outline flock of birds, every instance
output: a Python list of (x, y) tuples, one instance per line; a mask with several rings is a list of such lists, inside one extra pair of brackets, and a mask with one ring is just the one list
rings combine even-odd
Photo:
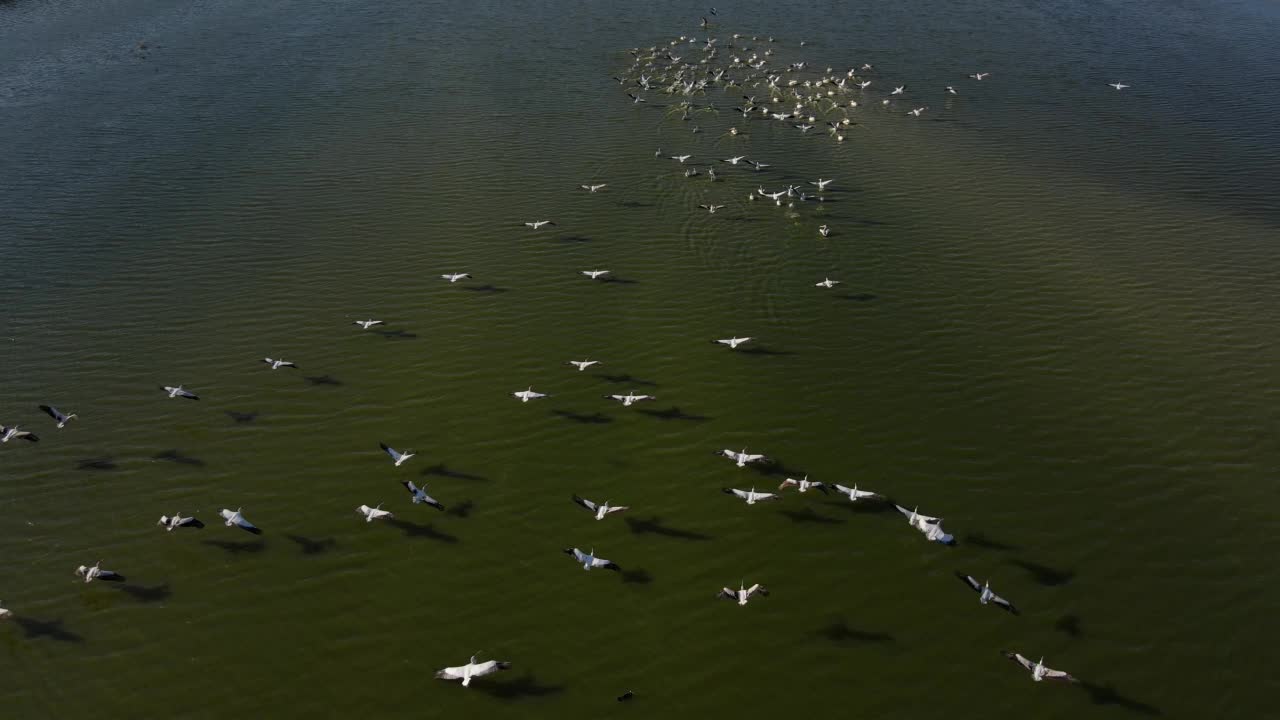
[[(823, 122), (834, 141), (843, 143), (846, 132), (857, 125), (849, 114), (868, 101), (868, 89), (879, 82), (870, 63), (838, 73), (830, 67), (815, 73), (804, 60), (775, 68), (776, 39), (734, 35), (725, 42), (713, 35), (700, 39), (684, 36), (644, 50), (631, 49), (634, 59), (629, 69), (615, 78), (636, 105), (658, 106), (648, 98), (658, 93), (672, 98), (667, 115), (679, 113), (684, 121), (719, 110), (711, 101), (697, 102), (713, 93), (745, 92), (742, 103), (731, 108), (742, 116), (744, 128), (732, 127), (723, 135), (736, 141), (748, 137), (745, 121), (779, 122), (806, 134)], [(894, 502), (884, 495), (857, 487), (813, 481), (806, 476), (785, 479), (775, 491), (724, 487), (723, 492), (750, 505), (781, 499), (783, 491), (836, 493), (852, 502), (890, 503), (928, 541), (950, 546), (956, 539), (943, 529), (943, 520)], [(821, 177), (811, 182), (815, 195), (792, 183), (782, 190), (766, 191), (762, 184), (747, 199), (769, 199), (779, 206), (822, 201), (835, 180)], [(472, 680), (510, 668), (510, 662), (494, 660), (480, 661), (473, 655), (466, 664), (441, 668), (434, 677), (471, 686)], [(956, 576), (978, 595), (978, 602), (1018, 615), (1015, 604), (993, 591), (988, 582), (957, 571)], [(1015, 652), (1000, 651), (1029, 672), (1033, 681), (1062, 680), (1075, 682), (1075, 677)], [(567, 547), (562, 551), (584, 570), (621, 570), (619, 564), (597, 555), (594, 548)], [(749, 586), (743, 581), (737, 589), (723, 587), (715, 596), (745, 607), (752, 598), (769, 596), (769, 590), (757, 582)], [(628, 506), (594, 501), (574, 494), (571, 500), (599, 521), (628, 510)], [(125, 580), (122, 574), (102, 567), (101, 560), (90, 566), (80, 565), (74, 572), (84, 583)], [(204, 528), (201, 519), (176, 513), (161, 516), (156, 524), (168, 532)], [(219, 514), (225, 526), (258, 535), (264, 532), (237, 509), (223, 508)], [(744, 449), (714, 451), (739, 467), (771, 462), (765, 455)], [(444, 510), (445, 505), (427, 493), (425, 485), (402, 481), (412, 503)], [(0, 445), (15, 440), (38, 442), (40, 437), (25, 429), (0, 425)], [(367, 523), (394, 518), (392, 511), (362, 503), (355, 511)], [(758, 174), (771, 166), (742, 154), (722, 159), (723, 165), (748, 167)], [(653, 395), (630, 392), (604, 396), (626, 407), (656, 399)], [(49, 405), (38, 406), (61, 430), (78, 417)], [(378, 443), (397, 469), (416, 456), (414, 452)], [(198, 401), (201, 396), (181, 385), (160, 387), (168, 398)], [(510, 393), (523, 404), (550, 397), (530, 386)], [(698, 176), (689, 153), (665, 155), (683, 166), (686, 177)], [(754, 338), (733, 336), (710, 341), (734, 351)], [(905, 85), (890, 86), (892, 90), (878, 102), (883, 107), (892, 107), (893, 99), (907, 96)], [(272, 371), (298, 368), (292, 361), (269, 357), (261, 359)], [(564, 363), (582, 372), (602, 361), (587, 358)], [(612, 272), (606, 268), (579, 271), (590, 280), (602, 280)], [(439, 277), (451, 284), (472, 278), (470, 273), (446, 273)], [(535, 231), (556, 226), (552, 220), (525, 221), (524, 225)], [(585, 183), (580, 187), (592, 195), (604, 191), (609, 183)], [(373, 318), (353, 321), (363, 331), (384, 324)], [(698, 206), (713, 215), (727, 206), (723, 204), (706, 203)], [(841, 282), (825, 277), (814, 286), (829, 289)], [(906, 112), (917, 118), (929, 108), (924, 104)], [(968, 77), (984, 82), (990, 73), (978, 72)], [(713, 183), (717, 178), (714, 165), (704, 168)], [(824, 223), (817, 231), (826, 238), (832, 230)], [(0, 607), (0, 618), (11, 617), (12, 611)], [(1110, 84), (1118, 91), (1130, 87), (1120, 82)], [(946, 86), (947, 94), (958, 94), (953, 86)], [(712, 23), (703, 18), (702, 28), (709, 29)], [(634, 697), (630, 690), (618, 700)]]

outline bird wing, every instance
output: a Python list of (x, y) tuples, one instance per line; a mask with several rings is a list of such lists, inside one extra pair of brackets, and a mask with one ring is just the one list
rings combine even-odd
[(620, 568), (617, 564), (609, 560), (597, 557), (592, 559), (591, 567), (595, 567), (615, 570), (619, 570)]
[(736, 600), (737, 596), (736, 591), (726, 587), (724, 587), (717, 596), (718, 599), (723, 599)]
[(775, 500), (780, 498), (781, 496), (777, 494), (773, 493), (764, 493), (756, 492), (755, 497), (756, 501), (769, 500)]
[(740, 458), (746, 462), (752, 462), (764, 459), (765, 456), (761, 454), (745, 454)]
[(574, 502), (587, 509), (590, 511), (595, 512), (597, 508), (597, 504), (591, 501), (574, 494), (572, 498)]
[(459, 666), (457, 667), (449, 667), (439, 670), (435, 675), (435, 679), (446, 679), (448, 680), (461, 679), (465, 676), (466, 668), (465, 666)]
[(1043, 677), (1050, 679), (1057, 679), (1066, 680), (1072, 682), (1076, 682), (1075, 678), (1069, 674), (1063, 671), (1052, 669), (1045, 667)]
[(757, 583), (746, 589), (746, 594), (749, 599), (753, 594), (754, 594), (761, 589), (761, 585)]
[(494, 660), (490, 660), (482, 663), (472, 665), (471, 670), (472, 677), (477, 677), (491, 674), (507, 668), (510, 663), (505, 663)]
[(416, 485), (411, 481), (401, 481), (400, 484), (407, 489), (410, 493), (416, 497), (418, 493), (418, 489)]
[(1016, 652), (1002, 651), (1004, 656), (1024, 667), (1025, 669), (1030, 670), (1036, 665), (1027, 658)]
[(975, 579), (971, 576), (957, 571), (954, 575), (970, 586), (974, 591), (981, 592), (982, 590), (982, 585)]
[(612, 399), (619, 401), (624, 401), (626, 400), (626, 396), (620, 395), (615, 395), (617, 394), (608, 396)]
[(379, 442), (379, 447), (385, 452), (394, 460), (399, 460), (402, 454), (384, 443)]
[(613, 506), (608, 509), (607, 514), (628, 510), (630, 506)]
[(55, 408), (48, 405), (39, 405), (39, 408), (58, 422), (63, 422), (66, 418), (66, 416)]
[(726, 488), (725, 490), (730, 493), (738, 497), (743, 499), (747, 499), (750, 494), (746, 491), (730, 488)]
[(1004, 609), (1015, 615), (1020, 613), (1012, 603), (1000, 596), (993, 594), (989, 600), (993, 602)]
[(572, 548), (572, 554), (576, 561), (580, 563), (585, 563), (588, 556), (577, 548)]

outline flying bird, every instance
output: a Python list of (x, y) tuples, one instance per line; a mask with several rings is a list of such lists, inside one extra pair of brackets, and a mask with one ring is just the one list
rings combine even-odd
[(411, 493), (413, 504), (426, 504), (436, 508), (442, 511), (446, 509), (444, 505), (427, 494), (425, 486), (419, 486), (411, 481), (401, 481), (401, 484)]
[(754, 462), (762, 461), (767, 458), (761, 454), (748, 454), (744, 448), (740, 453), (729, 449), (725, 449), (716, 451), (716, 455), (722, 455), (727, 458), (734, 460), (738, 467), (742, 467), (749, 463)]
[(670, 159), (676, 160), (683, 165), (687, 160), (692, 158), (692, 155), (687, 154), (685, 155), (681, 155), (669, 156)]
[(547, 397), (547, 394), (533, 391), (531, 385), (526, 391), (519, 391), (511, 393), (513, 397), (519, 398), (522, 402), (526, 403), (533, 399), (537, 399)]
[(898, 505), (894, 505), (902, 514), (906, 516), (910, 525), (924, 534), (927, 540), (949, 545), (955, 545), (954, 536), (945, 532), (941, 524), (942, 519), (918, 514), (915, 509), (910, 510)]
[(828, 185), (835, 181), (832, 179), (824, 179), (820, 178), (816, 181), (811, 181), (808, 183), (817, 187), (818, 187), (819, 191), (824, 191)]
[(175, 387), (169, 386), (162, 386), (163, 390), (168, 393), (169, 398), (181, 397), (192, 400), (199, 400), (200, 398), (195, 394), (183, 388), (184, 387), (180, 385)]
[(577, 361), (569, 360), (566, 364), (574, 366), (580, 371), (584, 371), (591, 366), (599, 363), (601, 361), (592, 360), (586, 359), (588, 360)]
[(1011, 602), (996, 594), (989, 587), (989, 582), (978, 583), (976, 579), (969, 575), (959, 572), (955, 572), (956, 576), (968, 585), (970, 588), (979, 593), (979, 602), (984, 605), (992, 603), (1013, 614), (1018, 616), (1019, 612)]
[(824, 280), (814, 284), (817, 287), (822, 287), (830, 289), (837, 285), (841, 283), (841, 281), (824, 278)]
[(829, 492), (826, 485), (821, 482), (807, 480), (807, 474), (802, 479), (798, 480), (791, 478), (786, 478), (779, 486), (779, 490), (794, 486), (798, 488), (799, 492), (803, 493), (812, 488), (820, 491), (825, 494)]
[(780, 499), (780, 495), (773, 493), (766, 493), (756, 492), (753, 488), (747, 491), (731, 488), (722, 488), (722, 492), (733, 495), (744, 500), (749, 505), (753, 505), (759, 502), (763, 501)]
[(602, 184), (584, 184), (580, 186), (582, 189), (586, 190), (591, 193), (595, 193), (607, 187), (607, 182)]
[(64, 414), (55, 407), (47, 405), (39, 405), (39, 408), (51, 417), (57, 422), (57, 428), (61, 429), (70, 421), (79, 417), (75, 414)]
[(628, 510), (629, 506), (611, 506), (607, 501), (599, 504), (576, 495), (571, 496), (575, 503), (592, 512), (596, 520), (602, 520), (609, 514)]
[(0, 620), (6, 619), (12, 616), (12, 612), (4, 607), (0, 606)]
[(595, 270), (580, 271), (580, 274), (586, 276), (590, 279), (595, 280), (610, 273), (610, 270), (601, 270), (597, 269)]
[(377, 507), (372, 507), (362, 504), (355, 510), (365, 518), (366, 522), (372, 522), (376, 519), (391, 518), (395, 516), (389, 511), (382, 510), (380, 503)]
[(22, 431), (17, 426), (11, 427), (6, 427), (0, 424), (0, 443), (6, 443), (13, 439), (20, 439), (32, 442), (39, 442), (39, 437), (28, 431)]
[(718, 210), (723, 209), (727, 205), (719, 205), (711, 204), (713, 205), (700, 204), (699, 207), (700, 208), (708, 210), (709, 214), (715, 214)]
[(188, 527), (196, 529), (204, 528), (204, 524), (193, 516), (189, 517), (182, 517), (178, 512), (171, 516), (162, 516), (156, 524), (165, 527), (166, 531), (171, 532), (175, 529), (183, 527)]
[(259, 535), (263, 532), (257, 527), (242, 516), (241, 507), (234, 511), (225, 508), (220, 511), (219, 515), (226, 520), (225, 525), (228, 527), (235, 525), (253, 534)]
[(877, 493), (863, 490), (859, 490), (856, 484), (851, 488), (836, 483), (834, 486), (838, 493), (847, 497), (852, 502), (856, 502), (861, 499), (868, 498), (877, 498), (882, 497)]
[(637, 402), (648, 400), (655, 400), (655, 396), (641, 394), (637, 395), (630, 392), (625, 395), (607, 395), (603, 397), (622, 402), (624, 407), (630, 406)]
[(562, 551), (566, 554), (572, 555), (576, 562), (582, 565), (583, 569), (588, 571), (594, 568), (602, 568), (615, 571), (619, 571), (622, 569), (615, 563), (605, 559), (594, 556), (594, 549), (587, 553), (584, 553), (576, 547), (571, 548), (566, 548)]
[(407, 451), (403, 453), (392, 448), (385, 444), (380, 442), (378, 446), (392, 458), (396, 467), (398, 467), (416, 454)]
[(296, 364), (282, 359), (273, 359), (268, 357), (263, 359), (263, 362), (271, 365), (271, 370), (277, 370), (282, 367), (297, 368)]
[(468, 279), (472, 277), (469, 273), (452, 273), (450, 274), (443, 274), (439, 277), (446, 280), (452, 284), (464, 279)]
[(740, 338), (735, 336), (728, 339), (718, 339), (711, 342), (715, 343), (725, 345), (732, 349), (736, 349), (738, 346), (750, 341), (752, 337), (746, 337)]
[(889, 94), (894, 95), (899, 95), (903, 94), (905, 90), (905, 86), (898, 86)]
[(1119, 91), (1124, 89), (1130, 87), (1129, 85), (1118, 82), (1109, 84), (1109, 85)]
[(1034, 663), (1019, 653), (1002, 650), (1001, 653), (1007, 658), (1017, 663), (1032, 673), (1032, 679), (1037, 682), (1047, 679), (1062, 680), (1074, 683), (1079, 682), (1076, 678), (1065, 672), (1048, 668), (1043, 663), (1043, 658)]
[(115, 581), (125, 581), (124, 577), (113, 571), (109, 570), (101, 569), (101, 561), (98, 561), (94, 566), (88, 567), (81, 565), (76, 569), (75, 574), (82, 577), (86, 584), (94, 580)]
[(379, 320), (368, 319), (366, 320), (359, 321), (354, 321), (353, 324), (359, 325), (362, 329), (367, 330), (374, 326), (383, 324), (383, 321)]
[(824, 224), (819, 227), (818, 230), (819, 234), (823, 237), (827, 237), (831, 234), (831, 230), (828, 225)]
[(435, 678), (447, 680), (461, 680), (464, 687), (469, 686), (472, 679), (508, 669), (512, 663), (492, 660), (481, 663), (476, 663), (476, 655), (473, 655), (465, 666), (447, 667), (436, 672)]
[(980, 81), (983, 80), (991, 74), (987, 72), (985, 73), (977, 73), (971, 74), (967, 77)]
[(535, 230), (539, 229), (545, 226), (550, 225), (554, 226), (556, 224), (549, 220), (541, 220), (539, 221), (525, 222), (524, 225)]
[(719, 599), (733, 600), (740, 606), (744, 606), (748, 604), (749, 598), (757, 593), (762, 596), (768, 596), (769, 592), (766, 588), (758, 583), (754, 584), (749, 588), (745, 587), (745, 583), (740, 583), (740, 589), (734, 590), (728, 587), (724, 587), (716, 596)]

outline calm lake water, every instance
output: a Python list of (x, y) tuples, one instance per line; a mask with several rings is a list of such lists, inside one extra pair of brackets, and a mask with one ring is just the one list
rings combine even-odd
[[(756, 119), (735, 139), (737, 89), (694, 98), (720, 108), (687, 121), (629, 100), (610, 77), (631, 65), (627, 50), (697, 36), (703, 8), (682, 3), (290, 0), (22, 0), (0, 4), (0, 421), (37, 431), (42, 442), (0, 445), (0, 601), (16, 615), (0, 627), (0, 701), (11, 718), (246, 717), (766, 717), (801, 709), (880, 718), (1254, 718), (1274, 714), (1280, 581), (1276, 568), (1280, 296), (1280, 6), (1267, 1), (721, 3), (712, 34), (774, 35), (774, 65), (876, 66), (846, 142)], [(873, 489), (944, 519), (958, 547), (928, 544), (893, 512), (810, 493), (748, 508), (720, 488), (764, 488), (803, 475)], [(781, 209), (748, 193), (834, 177), (828, 203)], [(514, 666), (465, 690), (431, 675), (478, 652)], [(1082, 686), (1038, 685), (997, 653), (1007, 647), (1077, 675)], [(721, 182), (686, 177), (657, 148), (698, 165), (740, 153), (773, 165), (762, 174), (716, 162)], [(1019, 618), (980, 606), (952, 573), (979, 575), (1023, 609)], [(625, 573), (582, 572), (559, 551), (577, 545), (620, 563)], [(745, 580), (773, 591), (744, 609), (712, 599), (718, 588)], [(711, 452), (725, 446), (767, 453), (779, 466), (741, 470)], [(569, 500), (576, 493), (632, 508), (599, 524)], [(259, 539), (215, 522), (219, 508), (239, 508), (266, 531)], [(128, 582), (81, 584), (71, 571), (100, 559)], [(205, 530), (165, 534), (154, 521), (177, 510), (203, 518)], [(423, 481), (449, 511), (410, 505), (403, 480)], [(397, 524), (364, 524), (353, 510), (366, 502), (396, 512)], [(61, 432), (36, 408), (43, 402), (82, 416)], [(634, 389), (657, 401), (625, 409), (600, 396)], [(157, 386), (182, 383), (203, 396), (200, 403), (166, 399)], [(379, 440), (419, 454), (397, 469), (378, 450)], [(756, 352), (731, 352), (707, 340), (750, 334)], [(522, 405), (507, 394), (531, 385), (553, 397)], [(621, 282), (590, 283), (577, 272), (608, 267)], [(562, 363), (587, 355), (604, 363), (580, 374)], [(268, 371), (264, 355), (297, 361), (300, 370)], [(906, 84), (907, 97), (882, 108), (887, 87)], [(520, 223), (547, 217), (558, 225), (535, 233)], [(370, 316), (387, 323), (366, 333), (350, 323)], [(475, 275), (454, 286), (437, 279), (449, 271)]]

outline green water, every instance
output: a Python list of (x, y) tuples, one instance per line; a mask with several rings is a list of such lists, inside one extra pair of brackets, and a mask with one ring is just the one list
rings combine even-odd
[[(1174, 4), (991, 2), (720, 6), (714, 35), (775, 35), (776, 65), (807, 58), (817, 68), (875, 64), (874, 83), (845, 142), (754, 119), (745, 138), (724, 139), (741, 92), (707, 94), (721, 111), (686, 122), (631, 102), (610, 77), (631, 65), (629, 50), (696, 35), (703, 10), (675, 4), (487, 2), (47, 2), (0, 4), (0, 366), (0, 422), (37, 431), (42, 442), (0, 445), (0, 603), (16, 615), (0, 627), (0, 698), (12, 718), (126, 717), (157, 712), (184, 717), (620, 717), (770, 716), (798, 710), (887, 718), (1268, 717), (1273, 701), (1278, 580), (1269, 555), (1276, 532), (1278, 278), (1276, 8), (1261, 1)], [(789, 473), (873, 489), (944, 519), (958, 546), (929, 545), (895, 513), (809, 493), (747, 508), (720, 488), (772, 489)], [(788, 210), (745, 197), (821, 177), (837, 179), (827, 202)], [(716, 162), (721, 182), (686, 177), (656, 149), (705, 162), (742, 153), (774, 165), (762, 174)], [(514, 666), (467, 689), (431, 677), (477, 651)], [(1083, 687), (1038, 685), (997, 653), (1007, 647), (1077, 675)], [(1023, 611), (1018, 618), (979, 605), (952, 573), (988, 578)], [(738, 581), (765, 583), (773, 593), (741, 609), (712, 597)], [(583, 573), (560, 550), (591, 547), (625, 571)], [(768, 453), (780, 466), (741, 470), (711, 451), (726, 447)], [(598, 524), (568, 499), (574, 493), (632, 508)], [(221, 507), (239, 508), (265, 531), (259, 539), (214, 522)], [(100, 559), (128, 582), (82, 584), (71, 571)], [(205, 530), (166, 534), (153, 522), (177, 510), (205, 520)], [(410, 505), (403, 479), (424, 482), (449, 511)], [(402, 522), (365, 524), (353, 509), (381, 502)], [(61, 432), (37, 410), (42, 402), (82, 416)], [(729, 352), (709, 339), (750, 334), (757, 353)], [(659, 398), (627, 409), (600, 396), (636, 390)], [(202, 396), (198, 403), (166, 399), (157, 386), (182, 383)], [(378, 441), (419, 453), (397, 469), (378, 451)], [(911, 99), (882, 109), (883, 86), (907, 84)], [(553, 397), (522, 405), (507, 394), (531, 385)], [(606, 267), (624, 282), (590, 283), (578, 271)], [(262, 356), (292, 359), (301, 369), (268, 371)], [(562, 363), (588, 356), (604, 363), (581, 374)], [(370, 316), (387, 324), (365, 333), (350, 323)], [(521, 223), (547, 217), (558, 226), (534, 233)], [(450, 271), (475, 275), (454, 286), (437, 278)]]

